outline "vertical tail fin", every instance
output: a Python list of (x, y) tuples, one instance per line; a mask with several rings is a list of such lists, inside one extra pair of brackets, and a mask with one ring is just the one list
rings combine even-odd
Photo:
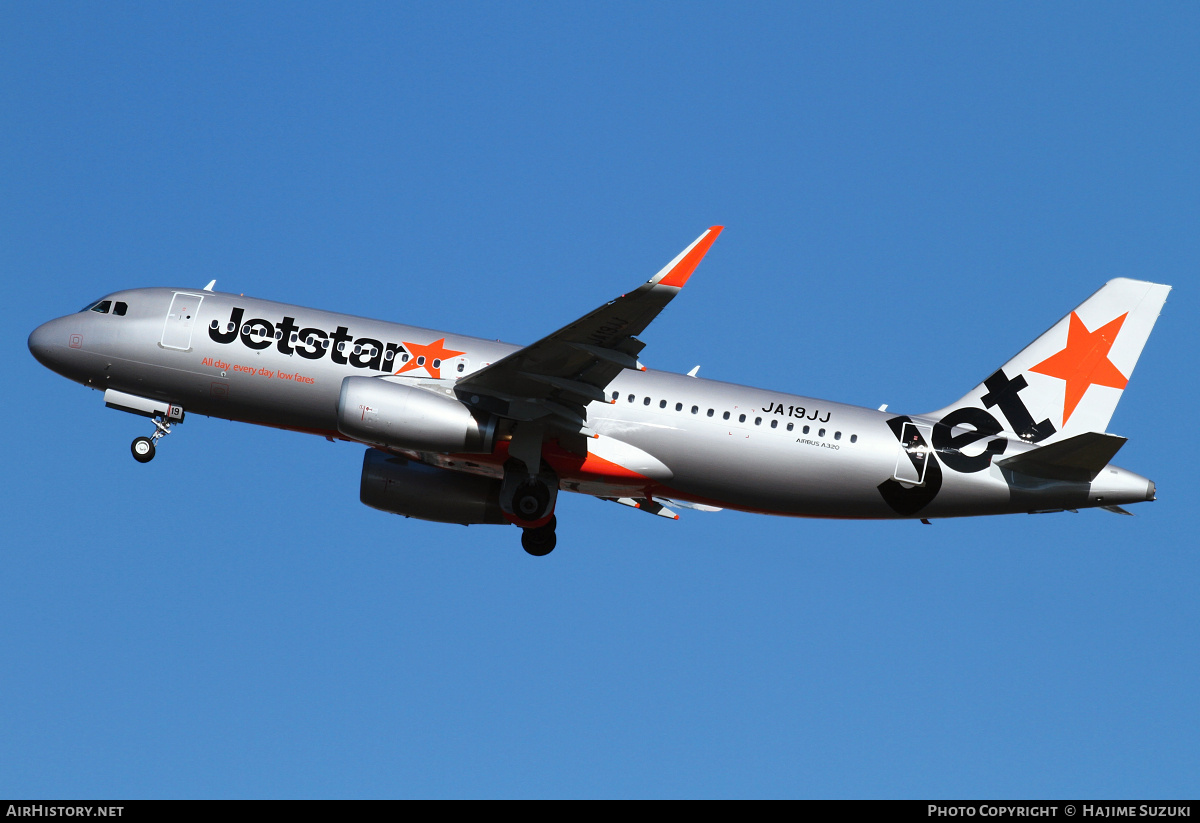
[(954, 410), (969, 408), (989, 410), (1006, 432), (1011, 432), (1030, 442), (1048, 443), (1083, 433), (1105, 431), (1168, 294), (1170, 286), (1120, 278), (1105, 285), (956, 403), (928, 416), (942, 418)]

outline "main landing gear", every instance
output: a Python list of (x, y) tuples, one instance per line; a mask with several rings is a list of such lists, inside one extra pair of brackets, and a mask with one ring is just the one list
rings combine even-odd
[(528, 475), (516, 461), (509, 461), (500, 494), (500, 506), (508, 519), (522, 529), (522, 546), (527, 553), (534, 556), (545, 556), (553, 550), (556, 544), (554, 508), (557, 495), (557, 479), (547, 466), (540, 475)]
[(556, 547), (556, 536), (555, 532), (556, 522), (556, 517), (552, 515), (548, 523), (540, 527), (523, 529), (521, 540), (524, 550), (532, 556), (539, 557), (549, 554)]
[(160, 416), (153, 419), (156, 430), (150, 437), (140, 436), (134, 439), (131, 444), (131, 451), (134, 459), (141, 463), (148, 463), (154, 458), (156, 451), (156, 442), (163, 437), (171, 433), (171, 423), (167, 422)]
[(522, 482), (514, 491), (511, 505), (512, 513), (522, 520), (532, 522), (544, 518), (548, 510), (550, 502), (550, 490), (545, 482), (536, 477), (531, 477)]
[(522, 529), (522, 547), (531, 556), (545, 556), (555, 548), (556, 542), (554, 513), (559, 483), (554, 471), (541, 457), (545, 428), (541, 422), (518, 423), (508, 444), (508, 457), (504, 466), (504, 475), (499, 494), (499, 506), (508, 520)]

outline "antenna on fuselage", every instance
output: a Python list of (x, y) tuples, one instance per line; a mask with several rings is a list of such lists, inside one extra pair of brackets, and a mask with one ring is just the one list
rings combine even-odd
[(696, 377), (700, 366), (697, 365), (687, 373), (687, 376), (692, 377)]
[(203, 290), (208, 292), (212, 292), (215, 285), (216, 281), (217, 280), (213, 279), (205, 286)]

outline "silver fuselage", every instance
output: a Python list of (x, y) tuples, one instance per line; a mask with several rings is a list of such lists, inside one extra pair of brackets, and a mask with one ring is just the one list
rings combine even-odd
[[(902, 446), (899, 431), (906, 424), (927, 436), (938, 421), (654, 370), (624, 370), (606, 389), (606, 402), (593, 402), (586, 408), (588, 433), (613, 439), (653, 457), (663, 468), (637, 476), (560, 473), (560, 488), (608, 497), (651, 496), (780, 515), (851, 518), (945, 517), (1109, 506), (1154, 499), (1153, 483), (1133, 473), (1109, 465), (1091, 482), (1034, 480), (991, 465), (970, 471), (956, 471), (936, 449), (917, 470)], [(186, 412), (348, 439), (338, 432), (337, 409), (343, 378), (394, 375), (411, 350), (442, 340), (442, 349), (456, 353), (438, 367), (412, 368), (401, 377), (431, 388), (451, 388), (456, 381), (520, 348), (505, 343), (224, 293), (168, 288), (145, 288), (112, 293), (107, 299), (128, 305), (124, 316), (83, 311), (47, 322), (30, 334), (29, 347), (43, 365), (94, 390), (111, 389), (182, 406)], [(447, 468), (485, 473), (498, 470), (485, 460), (426, 453), (421, 459)], [(1006, 458), (1034, 447), (1012, 435), (999, 434)], [(969, 453), (978, 455), (987, 443), (981, 439)]]

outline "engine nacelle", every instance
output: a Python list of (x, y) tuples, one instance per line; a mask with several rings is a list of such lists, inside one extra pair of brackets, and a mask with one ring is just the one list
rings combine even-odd
[(364, 456), (359, 499), (368, 506), (385, 511), (419, 519), (458, 524), (508, 524), (499, 505), (500, 480), (433, 467), (369, 448)]
[(342, 383), (338, 409), (338, 429), (342, 434), (362, 442), (387, 447), (448, 453), (491, 453), (493, 445), (496, 421), (492, 416), (480, 420), (465, 406), (454, 397), (441, 395), (421, 388), (372, 377), (346, 377)]

